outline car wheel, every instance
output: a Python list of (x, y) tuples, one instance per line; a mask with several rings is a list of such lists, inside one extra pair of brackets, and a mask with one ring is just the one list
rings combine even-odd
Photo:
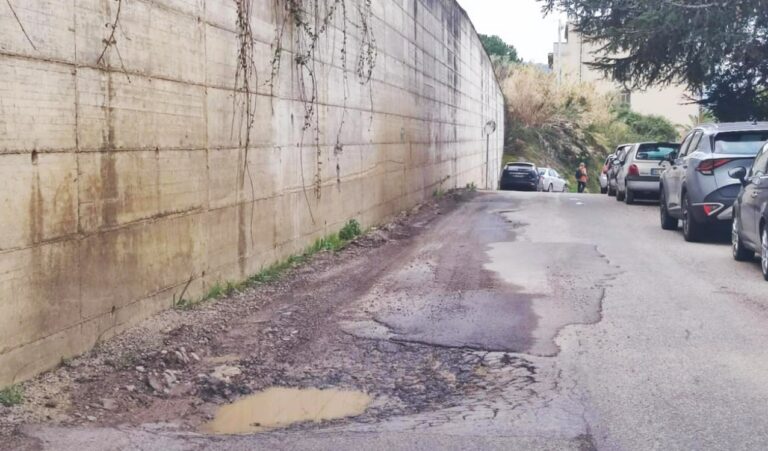
[(629, 205), (634, 204), (635, 200), (635, 196), (633, 191), (631, 191), (628, 187), (626, 188), (625, 189), (625, 203)]
[(608, 194), (609, 197), (614, 197), (616, 194), (614, 189), (609, 185), (607, 194)]
[(547, 192), (552, 192), (554, 191), (553, 187), (554, 186), (550, 183), (547, 189)]
[(625, 193), (622, 192), (617, 189), (616, 196), (616, 200), (620, 202), (625, 200)]
[(768, 227), (764, 226), (761, 236), (761, 267), (763, 276), (766, 281), (768, 281)]
[(601, 187), (601, 191), (600, 189), (601, 194), (606, 194), (608, 190), (607, 188)]
[(682, 203), (682, 212), (683, 234), (686, 241), (691, 242), (697, 242), (701, 240), (704, 232), (703, 228), (704, 228), (703, 224), (699, 224), (692, 218), (690, 210), (690, 203), (687, 194), (683, 194)]
[(734, 259), (738, 261), (748, 261), (754, 259), (755, 252), (745, 248), (740, 237), (740, 225), (738, 215), (734, 215), (731, 237), (732, 239), (732, 254)]
[(678, 220), (670, 215), (667, 209), (666, 201), (664, 192), (662, 187), (660, 195), (660, 216), (661, 228), (665, 230), (676, 230), (678, 227)]

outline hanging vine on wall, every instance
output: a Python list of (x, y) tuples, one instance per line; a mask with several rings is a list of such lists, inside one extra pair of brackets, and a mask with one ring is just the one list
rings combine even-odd
[(118, 46), (116, 37), (117, 31), (120, 26), (120, 17), (124, 0), (115, 0), (117, 4), (116, 13), (113, 21), (104, 25), (110, 30), (108, 37), (103, 40), (104, 46), (100, 55), (97, 61), (97, 65), (101, 66), (105, 65), (105, 58), (107, 51), (113, 48), (117, 55), (120, 62), (121, 68), (129, 83), (131, 82)]
[(37, 48), (29, 35), (26, 30), (22, 22), (19, 18), (17, 14), (15, 9), (10, 0), (6, 0), (6, 3), (23, 34), (28, 42), (35, 51)]
[[(236, 93), (233, 97), (233, 110), (231, 134), (235, 133), (235, 120), (240, 119), (238, 130), (239, 146), (243, 149), (243, 161), (242, 170), (238, 170), (238, 185), (241, 190), (244, 186), (246, 175), (250, 184), (251, 200), (255, 198), (254, 180), (248, 163), (252, 132), (255, 121), (256, 101), (258, 80), (254, 56), (255, 52), (255, 42), (250, 20), (252, 12), (252, 0), (236, 0), (236, 21), (238, 54), (234, 85)], [(253, 229), (254, 208), (251, 208), (250, 229)], [(238, 118), (237, 110), (243, 113)], [(251, 241), (253, 237), (251, 232)]]
[[(354, 27), (358, 32), (360, 45), (355, 66), (355, 71), (358, 81), (362, 84), (370, 83), (377, 55), (376, 43), (371, 25), (372, 15), (372, 5), (370, 0), (276, 0), (276, 12), (282, 12), (282, 20), (278, 20), (273, 51), (271, 76), (268, 83), (273, 94), (276, 80), (279, 74), (282, 56), (285, 46), (283, 42), (286, 28), (292, 30), (293, 46), (293, 60), (299, 93), (304, 109), (300, 147), (304, 146), (304, 134), (310, 130), (316, 152), (316, 164), (313, 185), (316, 197), (320, 198), (322, 181), (322, 147), (320, 141), (318, 85), (317, 72), (318, 51), (322, 38), (330, 28), (342, 34), (339, 56), (343, 78), (343, 96), (342, 115), (336, 135), (334, 154), (338, 156), (344, 148), (341, 142), (342, 131), (346, 118), (347, 102), (349, 95), (348, 83), (349, 29)], [(356, 22), (349, 14), (351, 2), (358, 13)], [(331, 64), (334, 63), (335, 54), (331, 54)], [(337, 162), (337, 181), (340, 170)]]

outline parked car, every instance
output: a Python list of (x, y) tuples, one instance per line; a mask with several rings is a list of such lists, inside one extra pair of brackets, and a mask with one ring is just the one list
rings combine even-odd
[(615, 152), (615, 156), (607, 173), (608, 187), (607, 195), (611, 196), (615, 196), (617, 191), (617, 186), (616, 177), (621, 167), (622, 161), (627, 151), (631, 148), (632, 144), (623, 144), (618, 146)]
[(599, 179), (600, 183), (601, 194), (606, 194), (608, 191), (608, 171), (610, 170), (611, 164), (616, 157), (616, 153), (614, 153), (607, 156), (604, 162), (604, 165), (601, 171)]
[(500, 185), (501, 190), (521, 190), (538, 191), (540, 188), (540, 179), (538, 170), (535, 164), (524, 162), (519, 162), (515, 163), (508, 163), (503, 170)]
[(679, 150), (680, 145), (676, 143), (638, 143), (629, 147), (626, 151), (616, 174), (616, 198), (619, 202), (623, 200), (628, 204), (633, 204), (637, 195), (658, 196), (660, 175), (663, 170), (660, 163)]
[(660, 213), (661, 227), (668, 230), (677, 229), (678, 221), (682, 220), (684, 237), (688, 241), (699, 241), (712, 229), (732, 229), (733, 212), (732, 207), (741, 189), (740, 183), (729, 175), (729, 171), (734, 168), (751, 166), (755, 156), (768, 138), (768, 123), (729, 123), (701, 125), (695, 128), (685, 137), (678, 153), (671, 155), (660, 180)]
[(539, 168), (538, 170), (540, 178), (540, 190), (548, 192), (564, 192), (567, 190), (568, 182), (560, 176), (558, 172), (551, 168)]
[(731, 177), (740, 181), (743, 186), (733, 206), (732, 242), (733, 258), (739, 261), (752, 261), (757, 252), (761, 258), (761, 268), (764, 279), (768, 282), (768, 143), (763, 147), (748, 170), (744, 165), (728, 171)]

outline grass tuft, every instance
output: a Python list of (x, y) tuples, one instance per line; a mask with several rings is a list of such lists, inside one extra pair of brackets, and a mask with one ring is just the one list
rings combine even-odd
[(6, 407), (11, 407), (22, 403), (24, 398), (23, 393), (23, 388), (19, 385), (12, 385), (1, 390), (0, 391), (0, 404)]
[(357, 220), (351, 218), (344, 226), (339, 233), (339, 237), (341, 240), (348, 241), (353, 239), (362, 234), (361, 226)]
[(272, 283), (280, 279), (287, 271), (307, 262), (317, 253), (325, 251), (335, 252), (342, 249), (353, 239), (363, 233), (358, 220), (351, 219), (344, 225), (340, 231), (317, 240), (310, 246), (305, 249), (302, 253), (293, 255), (282, 261), (274, 263), (243, 281), (236, 283), (229, 281), (222, 283), (218, 282), (211, 286), (208, 292), (199, 300), (181, 299), (173, 306), (180, 310), (188, 310), (203, 302), (228, 296), (254, 286)]

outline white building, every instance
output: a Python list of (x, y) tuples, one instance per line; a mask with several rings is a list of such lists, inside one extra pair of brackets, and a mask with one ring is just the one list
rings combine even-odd
[(628, 91), (618, 83), (604, 77), (602, 73), (587, 64), (595, 61), (598, 46), (592, 43), (585, 42), (580, 34), (566, 27), (563, 41), (554, 44), (554, 50), (550, 59), (551, 66), (553, 73), (565, 82), (593, 82), (600, 92), (614, 92), (637, 113), (662, 116), (668, 119), (675, 125), (686, 125), (691, 122), (690, 117), (698, 115), (699, 109), (698, 104), (692, 104), (690, 98), (684, 87), (678, 86), (655, 87), (644, 90)]

